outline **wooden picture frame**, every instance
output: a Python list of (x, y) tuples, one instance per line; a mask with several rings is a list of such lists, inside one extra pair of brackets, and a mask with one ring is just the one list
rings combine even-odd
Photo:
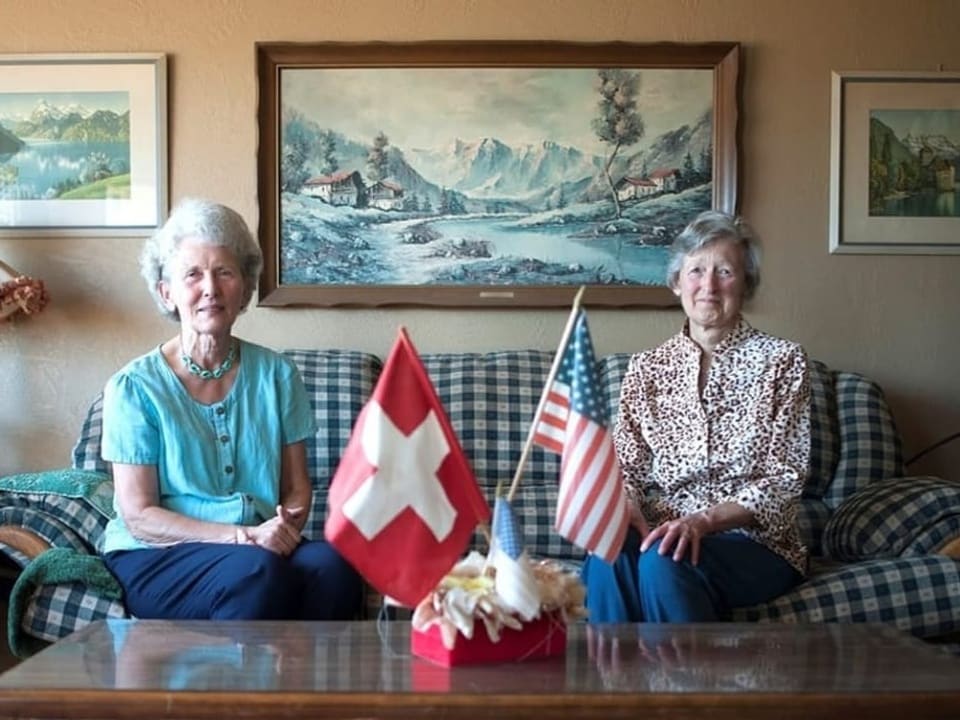
[(736, 213), (738, 181), (739, 44), (731, 42), (684, 44), (441, 41), (406, 43), (257, 43), (259, 237), (266, 261), (258, 295), (260, 305), (353, 306), (547, 307), (569, 305), (579, 285), (587, 285), (584, 304), (598, 306), (674, 306), (677, 300), (664, 281), (666, 250), (673, 236), (699, 211), (711, 208)]
[(960, 254), (960, 142), (960, 72), (905, 72), (839, 71), (832, 72), (830, 213), (829, 244), (831, 254), (896, 254), (943, 255)]
[(158, 53), (114, 54), (0, 55), (0, 236), (148, 235), (164, 221), (168, 208), (167, 167), (167, 106), (166, 55)]

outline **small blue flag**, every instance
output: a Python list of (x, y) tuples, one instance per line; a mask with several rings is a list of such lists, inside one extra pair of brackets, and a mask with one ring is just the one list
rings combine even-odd
[(496, 570), (494, 585), (497, 593), (506, 605), (511, 608), (523, 619), (529, 621), (540, 614), (540, 598), (539, 587), (524, 549), (522, 530), (509, 500), (503, 497), (497, 497), (495, 501), (493, 523), (493, 564)]
[(519, 525), (511, 503), (505, 498), (497, 497), (495, 503), (493, 525), (493, 530), (500, 550), (512, 559), (516, 560), (520, 556), (524, 549), (522, 532)]

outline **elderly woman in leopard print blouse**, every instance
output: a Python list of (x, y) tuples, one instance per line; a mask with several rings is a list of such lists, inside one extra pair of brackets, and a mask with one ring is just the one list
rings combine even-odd
[(620, 556), (611, 565), (591, 555), (582, 568), (591, 622), (692, 622), (724, 619), (732, 608), (769, 601), (802, 581), (808, 554), (798, 535), (796, 513), (810, 455), (809, 388), (806, 353), (798, 344), (754, 330), (741, 315), (742, 302), (752, 296), (759, 282), (759, 252), (747, 226), (739, 219), (710, 210), (696, 217), (672, 244), (667, 283), (679, 297), (687, 319), (682, 330), (660, 346), (634, 356), (623, 382), (615, 443), (632, 514), (632, 526)]

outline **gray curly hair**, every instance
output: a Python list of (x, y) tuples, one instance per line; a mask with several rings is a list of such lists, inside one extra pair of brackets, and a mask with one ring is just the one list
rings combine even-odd
[(743, 250), (745, 280), (744, 299), (751, 299), (760, 283), (760, 250), (756, 237), (748, 224), (740, 218), (720, 211), (709, 210), (701, 213), (688, 224), (672, 243), (669, 254), (666, 276), (668, 286), (675, 289), (678, 285), (679, 274), (685, 258), (712, 243), (723, 240), (729, 240), (738, 244)]
[(252, 298), (263, 264), (262, 252), (241, 215), (227, 206), (201, 199), (188, 198), (179, 202), (163, 225), (145, 243), (140, 256), (140, 270), (150, 292), (162, 314), (172, 320), (180, 321), (179, 312), (168, 308), (160, 295), (158, 284), (161, 280), (169, 281), (169, 265), (183, 240), (190, 238), (214, 246), (224, 247), (233, 252), (239, 265), (244, 283), (244, 295), (241, 309), (245, 310)]

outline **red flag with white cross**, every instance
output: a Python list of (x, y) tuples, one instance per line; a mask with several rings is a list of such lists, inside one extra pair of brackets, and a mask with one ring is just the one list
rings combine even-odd
[(411, 608), (431, 592), (464, 552), (476, 526), (490, 518), (488, 506), (425, 369), (405, 331), (401, 329), (371, 397), (359, 415), (329, 490), (329, 509), (324, 536), (376, 590)]

